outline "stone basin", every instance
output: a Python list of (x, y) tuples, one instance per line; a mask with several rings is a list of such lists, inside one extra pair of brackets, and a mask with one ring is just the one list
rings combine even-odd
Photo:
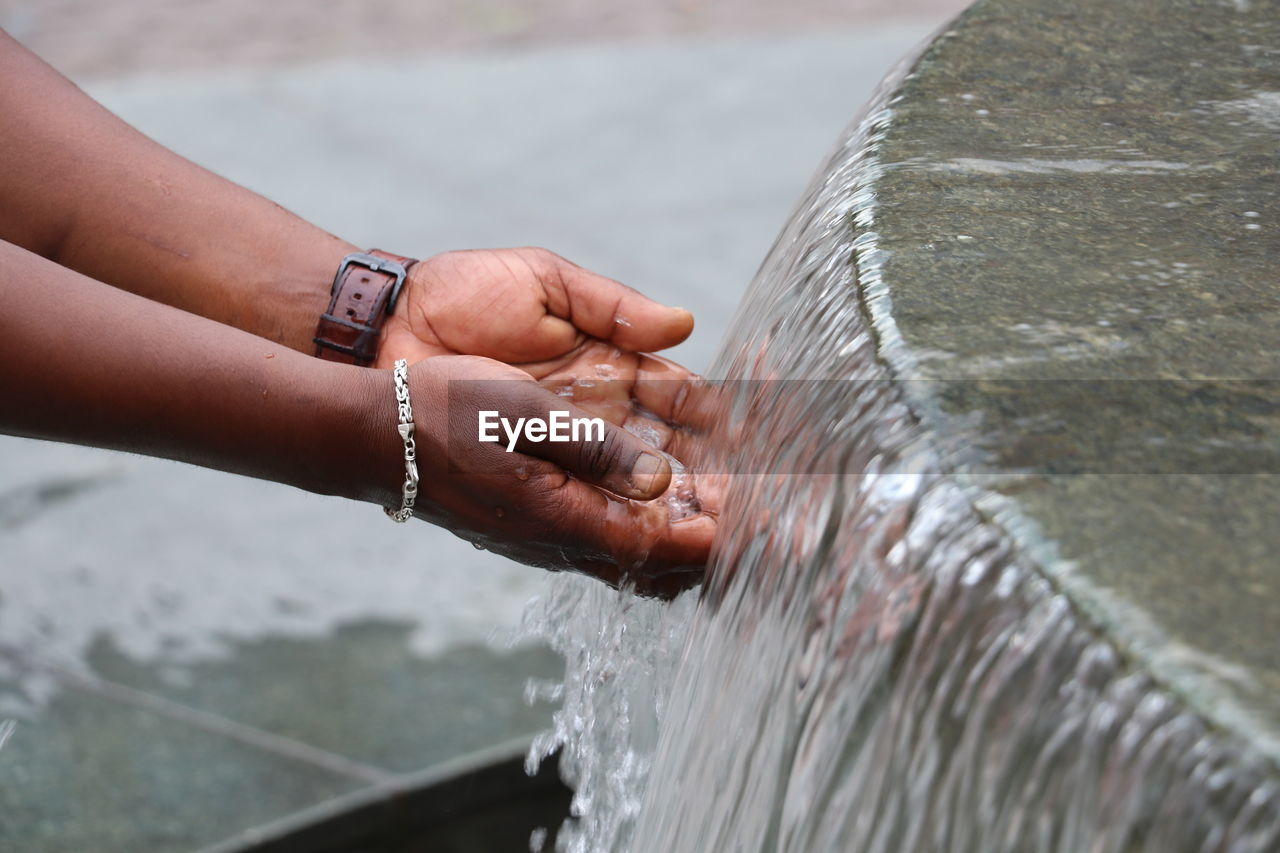
[(859, 254), (859, 278), (879, 281), (864, 297), (883, 361), (909, 394), (913, 409), (959, 475), (978, 487), (978, 509), (999, 524), (1120, 650), (1205, 717), (1280, 760), (1280, 382), (1280, 8), (1270, 2), (985, 0), (971, 7), (926, 49), (888, 103), (893, 114), (877, 146), (875, 252)]
[[(1275, 626), (1279, 625), (1280, 287), (1275, 280), (1280, 19), (1274, 2), (980, 0), (893, 72), (820, 169), (760, 269), (717, 359), (728, 431), (693, 462), (701, 476), (727, 465), (720, 529), (701, 600), (674, 632), (665, 613), (635, 613), (562, 584), (546, 613), (575, 612), (584, 631), (549, 629), (573, 675), (562, 719), (594, 721), (563, 738), (564, 759), (597, 797), (573, 829), (575, 849), (857, 851), (1274, 851), (1280, 838), (1280, 707)], [(654, 692), (660, 714), (628, 715)], [(622, 635), (654, 640), (637, 651), (615, 640)]]

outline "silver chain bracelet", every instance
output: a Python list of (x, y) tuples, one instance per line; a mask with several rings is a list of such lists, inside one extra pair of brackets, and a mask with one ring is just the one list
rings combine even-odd
[(407, 360), (401, 359), (395, 362), (393, 372), (398, 413), (398, 431), (404, 442), (406, 475), (402, 490), (402, 503), (399, 509), (384, 508), (385, 513), (395, 522), (403, 523), (413, 516), (413, 510), (418, 489), (419, 475), (416, 460), (416, 446), (414, 436), (415, 427), (407, 380)]

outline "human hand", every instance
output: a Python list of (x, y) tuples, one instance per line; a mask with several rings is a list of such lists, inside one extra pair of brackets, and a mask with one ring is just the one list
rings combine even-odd
[(584, 269), (542, 248), (456, 251), (436, 255), (412, 266), (394, 314), (387, 318), (375, 367), (390, 368), (401, 357), (411, 364), (432, 356), (450, 354), (478, 355), (510, 364), (546, 362), (565, 357), (590, 338), (606, 341), (628, 352), (653, 352), (673, 346), (689, 336), (694, 322), (688, 311), (660, 305), (624, 285)]
[[(715, 530), (714, 516), (692, 504), (675, 509), (678, 493), (657, 501), (673, 482), (669, 462), (635, 435), (608, 419), (603, 441), (560, 443), (519, 440), (512, 453), (502, 444), (477, 440), (478, 412), (493, 409), (506, 418), (547, 418), (552, 410), (567, 411), (570, 417), (604, 416), (598, 401), (585, 400), (584, 407), (536, 383), (526, 371), (482, 357), (450, 355), (427, 358), (409, 368), (421, 476), (417, 515), (483, 547), (525, 563), (552, 569), (583, 571), (616, 586), (631, 584), (641, 594), (671, 596), (700, 580)], [(378, 476), (381, 483), (398, 482), (390, 459)], [(647, 457), (654, 461), (647, 472), (640, 463)]]
[[(444, 369), (455, 379), (504, 379), (485, 390), (490, 410), (500, 410), (499, 400), (515, 406), (513, 418), (531, 408), (564, 408), (565, 399), (665, 452), (656, 489), (639, 495), (626, 491), (624, 466), (643, 449), (625, 434), (598, 447), (534, 445), (515, 455), (472, 440), (469, 446), (439, 444), (440, 460), (455, 456), (437, 507), (422, 514), (487, 547), (522, 561), (554, 568), (579, 568), (617, 585), (628, 579), (641, 590), (662, 595), (697, 580), (707, 556), (719, 501), (698, 493), (693, 476), (669, 454), (688, 452), (690, 436), (680, 429), (674, 397), (679, 384), (697, 379), (681, 366), (642, 352), (670, 347), (688, 336), (694, 323), (688, 311), (665, 307), (618, 283), (585, 270), (544, 249), (450, 251), (412, 266), (396, 312), (385, 323), (376, 367), (388, 367), (401, 357), (411, 363), (458, 355), (485, 357), (414, 368), (425, 375)], [(479, 404), (456, 395), (449, 402), (467, 425), (455, 423), (456, 437), (474, 437)], [(509, 504), (523, 505), (537, 488), (546, 489), (531, 527), (508, 519)], [(532, 378), (553, 395), (530, 399)], [(462, 508), (470, 502), (488, 509), (474, 517)], [(541, 460), (538, 479), (531, 477), (530, 456)], [(632, 502), (612, 498), (587, 484), (592, 483)], [(660, 503), (634, 503), (662, 496)], [(512, 470), (530, 477), (512, 480)], [(554, 474), (546, 464), (561, 462)]]
[(601, 341), (588, 340), (559, 358), (520, 366), (546, 389), (590, 413), (619, 426), (668, 455), (672, 465), (672, 481), (664, 498), (673, 519), (701, 513), (714, 517), (719, 516), (723, 478), (689, 470), (708, 464), (718, 471), (720, 460), (711, 460), (712, 445), (724, 447), (718, 389), (679, 364), (653, 354), (631, 352)]

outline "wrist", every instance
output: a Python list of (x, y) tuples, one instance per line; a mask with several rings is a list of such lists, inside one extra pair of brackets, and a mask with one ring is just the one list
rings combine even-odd
[(329, 302), (319, 319), (313, 340), (316, 346), (314, 354), (323, 360), (369, 367), (377, 363), (384, 328), (399, 303), (401, 292), (408, 278), (408, 269), (418, 262), (414, 259), (377, 249), (364, 252), (348, 253), (342, 260), (333, 281)]
[(336, 494), (382, 507), (399, 508), (402, 500), (401, 488), (405, 478), (404, 443), (398, 429), (398, 409), (393, 371), (342, 365), (326, 366), (325, 372), (338, 377), (330, 416), (340, 425), (334, 434), (343, 436), (340, 442), (324, 451), (327, 466), (338, 478)]
[(296, 460), (291, 466), (297, 474), (292, 484), (311, 492), (383, 505), (395, 485), (395, 404), (390, 372), (330, 364), (289, 354), (285, 360), (299, 364), (289, 391), (289, 429), (281, 449)]
[(353, 245), (334, 237), (309, 246), (306, 251), (292, 252), (291, 258), (271, 265), (275, 270), (269, 283), (257, 290), (258, 298), (251, 294), (248, 301), (257, 315), (249, 320), (253, 328), (263, 329), (263, 336), (310, 356), (315, 354), (314, 338), (318, 321), (329, 304), (334, 276), (345, 256), (359, 250)]

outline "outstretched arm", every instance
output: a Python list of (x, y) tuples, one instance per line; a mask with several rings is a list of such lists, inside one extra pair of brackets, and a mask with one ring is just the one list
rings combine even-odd
[[(241, 331), (110, 287), (51, 263), (8, 243), (0, 243), (0, 303), (8, 306), (0, 326), (0, 432), (100, 446), (175, 459), (386, 506), (398, 506), (404, 467), (390, 372), (341, 365), (310, 358)], [(573, 407), (521, 370), (478, 356), (441, 355), (418, 362), (409, 373), (423, 483), (416, 514), (516, 559), (544, 567), (585, 571), (615, 584), (630, 580), (645, 592), (673, 592), (697, 577), (709, 550), (715, 524), (708, 516), (676, 517), (658, 500), (671, 480), (664, 461), (656, 471), (641, 462), (653, 450), (626, 430), (609, 424), (604, 441), (594, 446), (526, 444), (514, 452), (475, 441), (476, 412), (492, 409), (513, 420)]]
[[(329, 299), (329, 286), (343, 256), (358, 248), (298, 218), (271, 201), (215, 175), (155, 143), (100, 106), (60, 74), (0, 30), (0, 216), (0, 237), (98, 280), (310, 353), (317, 322)], [(467, 353), (517, 363), (563, 357), (589, 336), (631, 351), (655, 351), (680, 343), (694, 325), (688, 312), (659, 305), (631, 290), (541, 249), (448, 252), (415, 265), (384, 335), (377, 366), (444, 353)], [(383, 246), (410, 254), (413, 247)]]
[(116, 289), (51, 263), (10, 244), (0, 243), (0, 303), (8, 306), (0, 326), (0, 432), (97, 446), (174, 459), (294, 485), (314, 492), (371, 500), (372, 482), (362, 482), (356, 469), (321, 463), (358, 449), (362, 456), (376, 456), (383, 443), (370, 440), (375, 418), (386, 409), (373, 405), (378, 385), (388, 381), (385, 373), (311, 359), (244, 332)]
[(237, 327), (308, 353), (317, 320), (327, 303), (329, 286), (342, 256), (357, 249), (263, 198), (194, 164), (149, 139), (102, 107), (52, 68), (0, 30), (0, 229), (0, 238), (110, 285)]
[[(392, 420), (368, 432), (390, 403), (390, 375), (311, 360), (312, 337), (340, 259), (355, 248), (262, 198), (179, 157), (126, 125), (17, 43), (0, 32), (0, 238), (0, 297), (18, 308), (0, 322), (1, 430), (163, 456), (386, 505), (397, 504), (402, 462)], [(588, 571), (617, 584), (629, 575), (654, 592), (685, 582), (673, 569), (701, 570), (714, 532), (714, 506), (675, 519), (662, 501), (638, 502), (658, 497), (671, 479), (665, 460), (654, 477), (641, 477), (646, 447), (625, 429), (631, 402), (601, 408), (611, 423), (606, 445), (540, 446), (511, 454), (473, 445), (470, 460), (451, 458), (447, 419), (496, 408), (515, 417), (539, 414), (564, 399), (532, 384), (553, 375), (565, 389), (613, 375), (642, 407), (650, 376), (679, 383), (692, 378), (686, 370), (639, 354), (675, 345), (692, 331), (692, 318), (541, 249), (447, 252), (413, 266), (397, 309), (384, 326), (377, 368), (403, 357), (415, 363), (411, 379), (429, 413), (418, 445), (436, 450), (426, 461), (418, 515), (527, 563)], [(448, 396), (450, 379), (498, 379), (479, 400)]]

